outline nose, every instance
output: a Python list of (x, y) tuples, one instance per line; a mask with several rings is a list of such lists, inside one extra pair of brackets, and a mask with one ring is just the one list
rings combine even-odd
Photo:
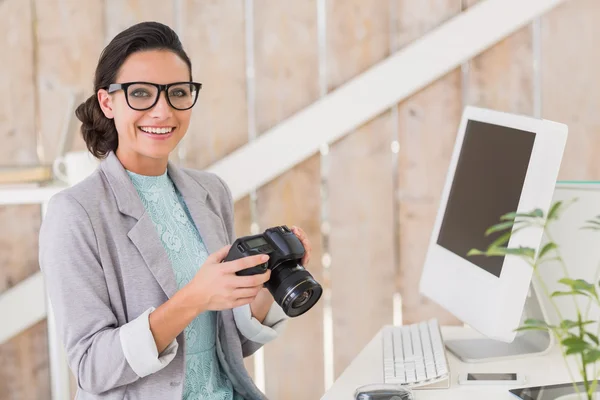
[(170, 117), (172, 114), (172, 109), (169, 104), (167, 100), (166, 93), (163, 91), (159, 93), (159, 97), (157, 102), (153, 108), (149, 110), (152, 117), (162, 119)]

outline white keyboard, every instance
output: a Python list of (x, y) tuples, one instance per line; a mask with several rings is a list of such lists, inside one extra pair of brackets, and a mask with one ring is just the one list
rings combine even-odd
[(425, 322), (402, 326), (386, 326), (382, 333), (383, 347), (384, 383), (407, 385), (413, 387), (423, 386), (442, 387), (449, 387), (449, 369), (445, 350), (437, 319), (432, 319)]

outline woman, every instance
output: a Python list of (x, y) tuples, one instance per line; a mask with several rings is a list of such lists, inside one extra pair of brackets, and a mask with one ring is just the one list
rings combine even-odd
[[(40, 263), (69, 361), (78, 383), (77, 399), (246, 399), (264, 398), (245, 370), (242, 359), (276, 336), (285, 319), (283, 312), (263, 285), (270, 277), (270, 272), (252, 276), (237, 276), (235, 272), (264, 262), (268, 257), (263, 255), (222, 263), (234, 238), (232, 197), (225, 183), (213, 174), (179, 168), (168, 162), (169, 155), (186, 133), (201, 84), (192, 82), (191, 64), (176, 34), (164, 24), (148, 22), (133, 26), (116, 36), (101, 54), (95, 76), (95, 94), (77, 108), (76, 115), (82, 122), (82, 134), (90, 152), (104, 161), (87, 180), (52, 197), (40, 234)], [(294, 229), (307, 250), (304, 263), (309, 261), (310, 243), (301, 229)]]

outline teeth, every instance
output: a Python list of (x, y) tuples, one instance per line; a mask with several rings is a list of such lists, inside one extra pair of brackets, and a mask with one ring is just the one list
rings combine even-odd
[(174, 129), (172, 128), (162, 128), (144, 127), (140, 127), (140, 129), (144, 131), (144, 132), (156, 134), (164, 134), (169, 133)]

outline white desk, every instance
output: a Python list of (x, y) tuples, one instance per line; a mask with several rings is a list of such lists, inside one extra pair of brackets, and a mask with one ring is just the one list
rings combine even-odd
[[(568, 371), (558, 348), (556, 347), (546, 355), (502, 361), (484, 363), (464, 364), (448, 352), (448, 358), (450, 369), (450, 389), (431, 389), (415, 390), (415, 400), (445, 400), (449, 399), (472, 400), (494, 400), (498, 399), (509, 400), (517, 399), (507, 391), (514, 387), (532, 386), (570, 382)], [(357, 387), (367, 384), (383, 382), (381, 331), (375, 336), (354, 360), (320, 400), (353, 400), (354, 392)], [(525, 385), (515, 386), (506, 385), (490, 386), (464, 386), (457, 383), (458, 374), (465, 372), (512, 372), (525, 374), (527, 381)], [(459, 327), (442, 327), (442, 333), (444, 340), (478, 337), (478, 333), (471, 329)], [(574, 373), (577, 369), (571, 368)]]

